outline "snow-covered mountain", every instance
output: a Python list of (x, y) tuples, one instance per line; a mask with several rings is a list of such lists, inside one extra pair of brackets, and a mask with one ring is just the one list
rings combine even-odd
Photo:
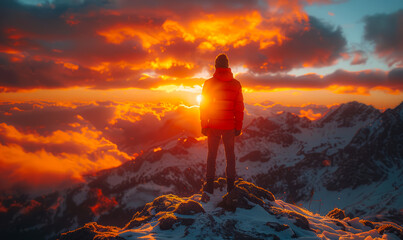
[[(402, 225), (403, 214), (401, 210), (403, 203), (403, 171), (401, 167), (403, 160), (403, 103), (394, 109), (389, 109), (382, 113), (373, 107), (356, 102), (351, 102), (332, 109), (321, 119), (313, 121), (295, 114), (284, 112), (268, 117), (258, 117), (251, 120), (245, 128), (241, 136), (236, 138), (237, 170), (238, 176), (269, 190), (283, 201), (301, 204), (310, 211), (323, 214), (337, 207), (345, 210), (349, 217), (359, 217), (367, 219), (393, 220)], [(13, 239), (54, 237), (59, 233), (74, 229), (91, 221), (96, 221), (100, 224), (123, 227), (135, 212), (142, 209), (145, 204), (162, 195), (173, 194), (183, 197), (198, 193), (204, 180), (207, 149), (206, 137), (183, 136), (178, 138), (161, 140), (133, 161), (127, 162), (116, 168), (104, 170), (88, 177), (87, 182), (66, 191), (61, 191), (31, 199), (27, 196), (11, 196), (1, 199), (0, 216), (2, 236), (13, 236)], [(217, 176), (224, 176), (225, 162), (222, 145), (219, 150), (217, 162)]]
[(373, 222), (356, 218), (346, 217), (344, 211), (335, 208), (325, 216), (313, 213), (303, 208), (276, 199), (271, 192), (245, 181), (237, 181), (234, 189), (229, 193), (224, 195), (225, 183), (224, 179), (215, 182), (216, 190), (214, 195), (204, 193), (193, 195), (187, 198), (182, 198), (172, 194), (161, 196), (146, 204), (142, 210), (134, 214), (133, 218), (122, 228), (110, 226), (103, 226), (91, 221), (80, 228), (60, 235), (60, 240), (120, 239), (121, 240), (140, 239), (273, 239), (277, 240), (298, 238), (305, 239), (386, 239), (395, 240), (403, 238), (403, 228), (395, 223), (387, 222)]

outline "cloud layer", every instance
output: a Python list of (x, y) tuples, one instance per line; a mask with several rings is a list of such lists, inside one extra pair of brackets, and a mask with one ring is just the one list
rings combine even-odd
[[(5, 193), (26, 192), (42, 193), (64, 187), (85, 180), (85, 176), (99, 170), (117, 166), (124, 162), (132, 160), (144, 150), (158, 148), (160, 143), (189, 136), (201, 137), (199, 121), (199, 108), (161, 103), (151, 104), (104, 102), (64, 104), (53, 102), (25, 102), (23, 103), (0, 103), (0, 191)], [(329, 109), (325, 106), (311, 105), (296, 107), (287, 107), (271, 102), (266, 102), (255, 106), (247, 105), (245, 120), (245, 127), (253, 117), (272, 115), (285, 110), (313, 119), (320, 117)]]
[(84, 181), (86, 175), (100, 170), (117, 166), (124, 162), (132, 160), (144, 150), (154, 147), (160, 141), (185, 135), (199, 135), (198, 108), (192, 108), (167, 104), (146, 104), (107, 102), (64, 104), (52, 102), (26, 102), (22, 103), (0, 103), (0, 190), (4, 192), (32, 192), (39, 193), (69, 186), (73, 183)]
[(168, 83), (178, 85), (185, 83), (202, 84), (200, 80), (193, 77), (203, 71), (211, 71), (215, 56), (222, 51), (229, 53), (232, 66), (242, 66), (252, 73), (281, 72), (305, 66), (316, 67), (333, 65), (345, 50), (346, 40), (339, 28), (326, 24), (304, 12), (303, 6), (308, 3), (328, 3), (332, 1), (281, 1), (277, 0), (263, 1), (124, 1), (50, 1), (37, 1), (38, 5), (26, 4), (32, 1), (17, 1), (7, 0), (0, 3), (0, 13), (2, 20), (0, 24), (0, 88), (4, 91), (17, 91), (23, 89), (48, 88), (62, 88), (80, 86), (103, 89), (132, 87), (141, 88), (154, 88)]
[(380, 70), (371, 70), (352, 72), (342, 70), (338, 70), (331, 74), (323, 76), (313, 73), (300, 76), (296, 76), (284, 74), (270, 74), (256, 75), (248, 73), (238, 75), (238, 79), (241, 79), (244, 87), (263, 90), (265, 89), (288, 88), (313, 89), (327, 89), (337, 93), (369, 94), (369, 90), (382, 90), (387, 91), (390, 93), (397, 94), (403, 90), (403, 68), (397, 68), (387, 72)]

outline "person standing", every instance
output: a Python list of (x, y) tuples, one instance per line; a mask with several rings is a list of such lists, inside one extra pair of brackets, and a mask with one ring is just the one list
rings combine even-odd
[(235, 136), (240, 136), (243, 123), (244, 111), (244, 107), (242, 89), (240, 82), (235, 79), (229, 67), (228, 58), (225, 54), (219, 54), (215, 60), (215, 72), (212, 78), (205, 81), (202, 91), (202, 99), (200, 105), (200, 116), (202, 133), (208, 137), (208, 151), (207, 162), (206, 183), (203, 191), (213, 194), (214, 190), (215, 167), (218, 148), (219, 144), (222, 138), (224, 145), (226, 160), (227, 193), (233, 189), (236, 175), (234, 145)]

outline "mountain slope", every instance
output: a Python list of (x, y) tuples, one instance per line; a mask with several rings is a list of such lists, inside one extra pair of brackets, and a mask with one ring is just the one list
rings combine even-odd
[[(393, 220), (402, 225), (403, 178), (401, 142), (402, 136), (402, 104), (398, 107), (381, 113), (372, 107), (354, 102), (333, 109), (322, 120), (314, 121), (286, 112), (272, 116), (255, 118), (246, 126), (242, 135), (236, 138), (237, 168), (238, 176), (271, 191), (280, 199), (289, 202), (297, 203), (314, 212), (321, 214), (325, 213), (336, 207), (346, 210), (350, 218), (358, 216), (370, 220)], [(91, 221), (96, 221), (100, 224), (123, 227), (135, 212), (141, 210), (145, 204), (159, 196), (173, 193), (181, 197), (187, 197), (198, 192), (201, 188), (206, 168), (207, 142), (205, 137), (194, 138), (190, 136), (171, 139), (160, 142), (134, 160), (112, 169), (108, 169), (87, 177), (87, 181), (66, 191), (60, 191), (33, 199), (28, 196), (6, 196), (0, 198), (0, 234), (18, 239), (37, 236), (36, 239), (53, 238), (59, 233), (74, 229)], [(225, 166), (224, 152), (222, 145), (219, 150), (217, 162), (217, 176), (224, 176)], [(340, 115), (348, 118), (350, 122), (344, 122)]]
[(380, 115), (370, 124), (360, 129), (347, 146), (334, 157), (340, 167), (328, 178), (327, 185), (328, 190), (339, 190), (348, 187), (355, 188), (363, 184), (369, 184), (372, 182), (387, 178), (389, 174), (402, 174), (397, 170), (402, 168), (403, 162), (403, 102), (399, 106), (394, 109), (389, 109)]
[(220, 179), (215, 182), (216, 194), (210, 195), (205, 193), (192, 195), (188, 198), (183, 198), (173, 195), (163, 195), (146, 204), (142, 210), (134, 214), (132, 220), (123, 228), (99, 225), (95, 223), (89, 223), (78, 229), (60, 235), (60, 240), (115, 239), (125, 240), (142, 238), (149, 239), (278, 239), (306, 238), (313, 239), (371, 239), (378, 238), (394, 240), (403, 238), (403, 228), (394, 223), (365, 221), (358, 218), (351, 219), (345, 217), (343, 211), (336, 209), (324, 217), (299, 207), (276, 199), (270, 192), (245, 181), (238, 180), (234, 189), (228, 195), (219, 190), (225, 189), (225, 179)]

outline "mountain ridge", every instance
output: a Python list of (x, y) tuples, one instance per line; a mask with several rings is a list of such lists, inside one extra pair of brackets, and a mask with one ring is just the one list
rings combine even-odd
[(358, 218), (351, 219), (345, 216), (344, 211), (337, 209), (332, 210), (324, 217), (297, 206), (276, 199), (272, 193), (253, 184), (240, 179), (236, 181), (234, 189), (230, 192), (225, 194), (226, 179), (220, 178), (215, 183), (215, 195), (202, 192), (183, 199), (173, 194), (160, 196), (145, 205), (143, 209), (135, 213), (130, 221), (122, 228), (100, 225), (94, 222), (86, 224), (81, 228), (60, 234), (58, 240), (72, 240), (113, 239), (126, 240), (142, 238), (157, 239), (273, 239), (277, 240), (295, 238), (326, 239), (344, 238), (353, 239), (372, 239), (376, 238), (389, 239), (403, 239), (403, 228), (396, 224), (388, 222), (374, 222), (362, 220)]

